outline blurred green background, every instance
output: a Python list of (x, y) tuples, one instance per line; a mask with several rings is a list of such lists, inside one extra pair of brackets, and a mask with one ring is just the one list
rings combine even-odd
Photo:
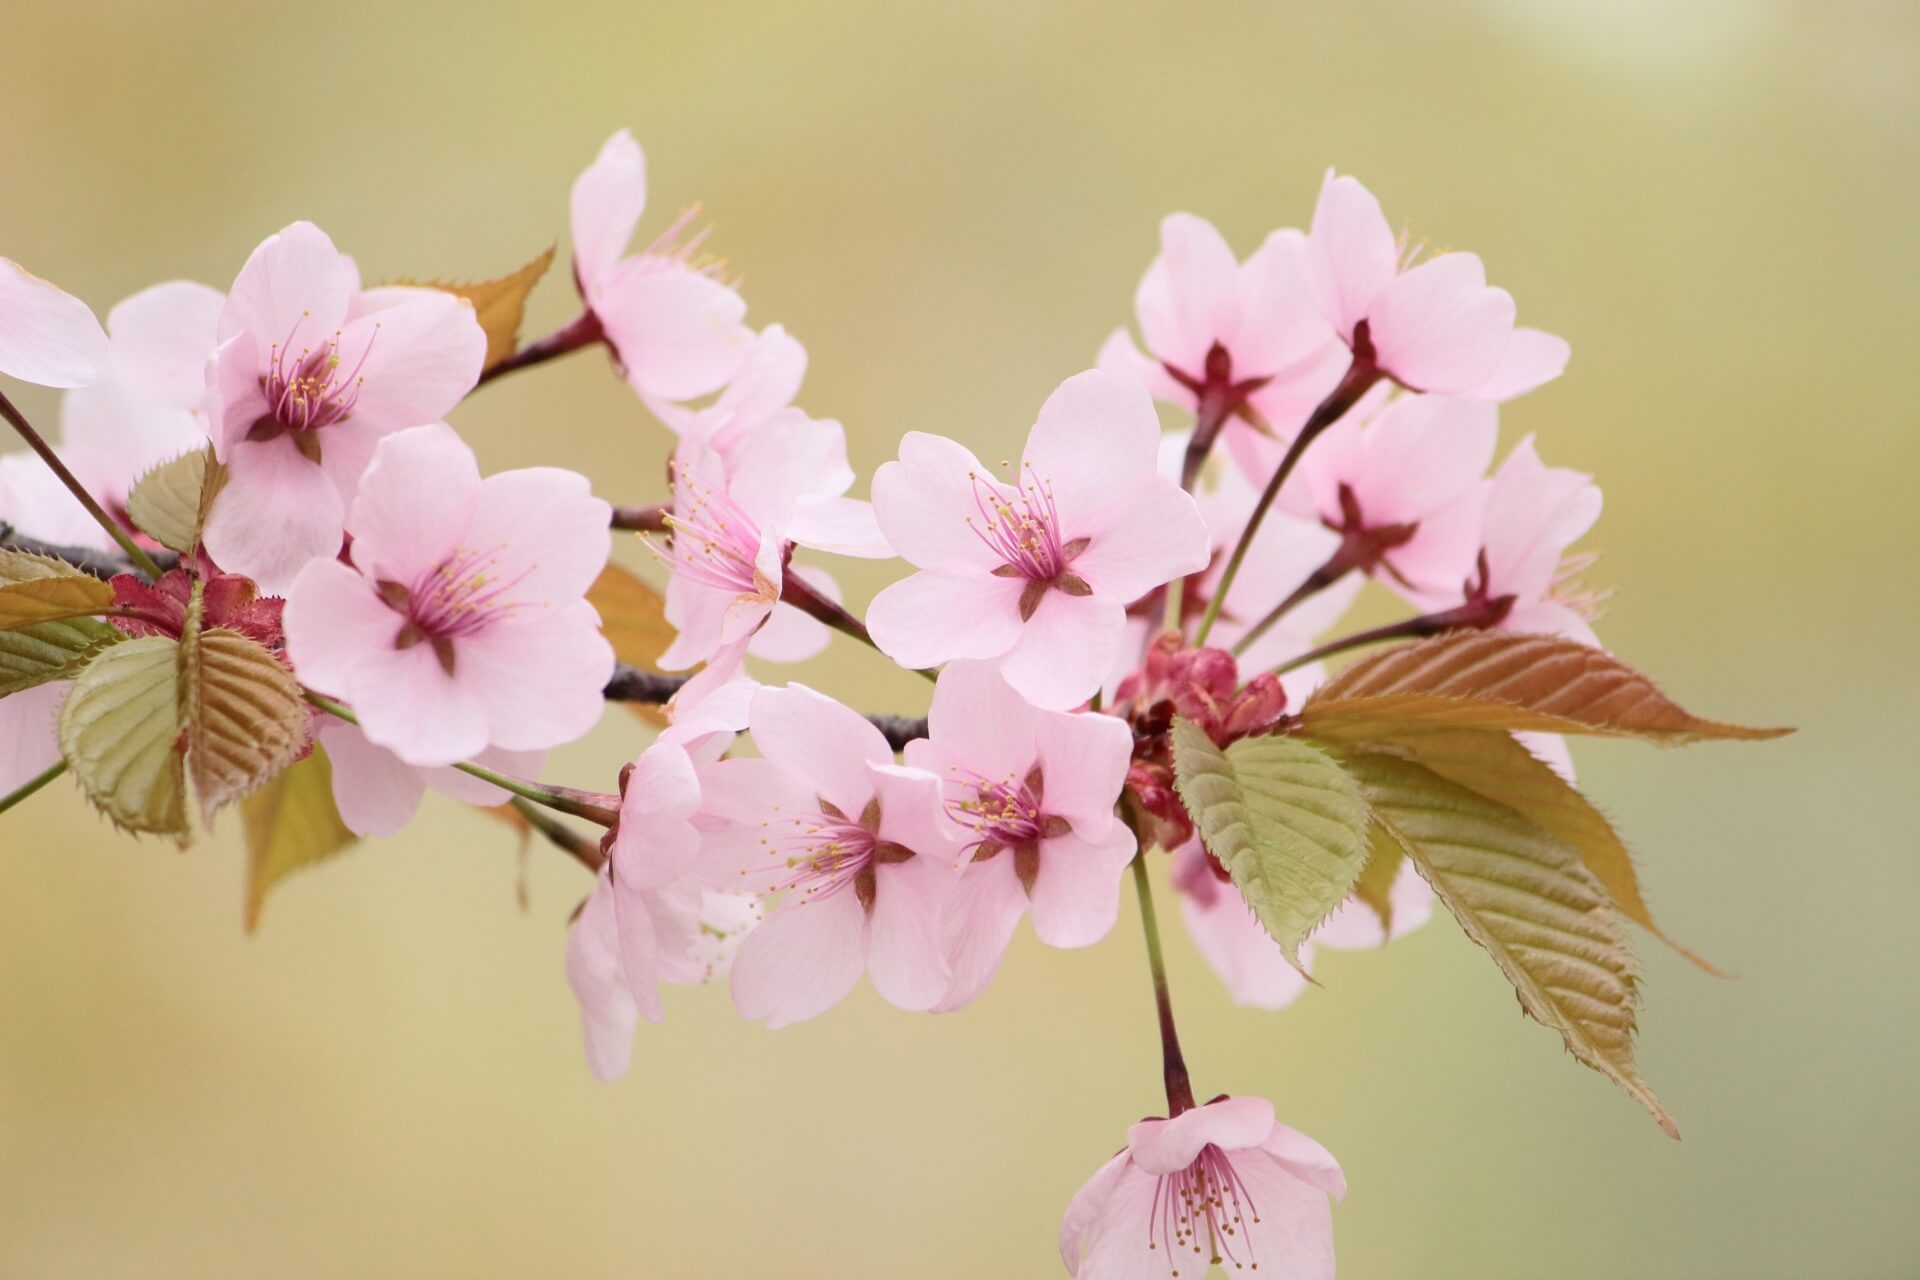
[[(1670, 753), (1606, 744), (1579, 749), (1583, 779), (1637, 845), (1656, 905), (1671, 932), (1740, 975), (1717, 982), (1647, 941), (1642, 1066), (1686, 1130), (1678, 1145), (1518, 1011), (1493, 966), (1444, 919), (1380, 954), (1328, 954), (1321, 989), (1279, 1015), (1235, 1010), (1174, 923), (1174, 991), (1201, 1090), (1262, 1093), (1344, 1160), (1354, 1191), (1335, 1217), (1345, 1277), (1886, 1277), (1920, 1274), (1914, 790), (1916, 413), (1898, 375), (1916, 335), (1920, 18), (1907, 2), (1485, 0), (1456, 4), (527, 5), (14, 3), (0, 29), (0, 247), (97, 306), (170, 276), (225, 285), (256, 241), (297, 216), (321, 222), (373, 277), (497, 275), (564, 235), (568, 183), (616, 127), (635, 129), (655, 181), (649, 228), (700, 198), (761, 322), (784, 321), (813, 353), (804, 405), (845, 421), (863, 474), (911, 427), (956, 434), (990, 457), (1015, 449), (1043, 396), (1124, 321), (1165, 211), (1212, 216), (1244, 252), (1271, 226), (1306, 222), (1324, 166), (1357, 172), (1419, 236), (1480, 251), (1531, 321), (1572, 339), (1569, 376), (1506, 413), (1506, 438), (1537, 430), (1547, 460), (1596, 472), (1608, 495), (1594, 580), (1619, 587), (1601, 635), (1704, 714), (1802, 726), (1788, 742)], [(529, 851), (525, 911), (511, 833), (440, 801), (406, 834), (288, 883), (245, 938), (236, 821), (186, 854), (114, 836), (63, 782), (0, 823), (0, 1276), (1050, 1277), (1058, 1214), (1082, 1179), (1159, 1100), (1150, 1000), (1132, 904), (1102, 948), (1062, 954), (1021, 937), (988, 998), (949, 1018), (899, 1015), (865, 989), (828, 1017), (776, 1034), (736, 1019), (723, 989), (674, 989), (619, 1087), (589, 1079), (561, 966), (565, 921), (588, 881), (551, 849)], [(490, 469), (548, 461), (584, 470), (617, 502), (659, 497), (666, 435), (593, 355), (493, 386), (456, 417)], [(926, 687), (840, 642), (808, 678), (866, 708), (916, 709)], [(618, 712), (549, 776), (604, 788), (643, 732)], [(560, 275), (537, 297), (530, 332), (572, 316)], [(894, 570), (850, 565), (842, 575), (860, 602)]]

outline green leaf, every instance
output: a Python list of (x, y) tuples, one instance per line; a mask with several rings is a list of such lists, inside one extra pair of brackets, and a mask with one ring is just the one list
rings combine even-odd
[(56, 559), (18, 551), (0, 550), (0, 632), (16, 630), (44, 623), (99, 613), (113, 604), (113, 589), (106, 583)]
[(188, 733), (189, 765), (205, 821), (227, 804), (257, 789), (296, 759), (307, 743), (310, 714), (291, 672), (271, 653), (246, 635), (222, 628), (205, 631), (190, 626), (182, 640), (183, 714)]
[(268, 893), (287, 877), (338, 854), (355, 843), (357, 837), (343, 824), (333, 799), (330, 761), (318, 744), (308, 756), (284, 770), (240, 802), (248, 860), (245, 923), (248, 933), (255, 930)]
[(136, 526), (169, 549), (188, 554), (199, 544), (208, 511), (226, 479), (225, 467), (213, 460), (211, 445), (160, 464), (141, 478), (131, 491), (127, 505), (128, 515)]
[(1697, 718), (1667, 698), (1648, 677), (1600, 650), (1559, 637), (1498, 632), (1459, 632), (1402, 645), (1362, 659), (1338, 673), (1310, 697), (1302, 710), (1303, 727), (1311, 737), (1353, 744), (1390, 737), (1414, 725), (1635, 737), (1671, 745), (1707, 739), (1762, 739), (1780, 736), (1792, 730), (1751, 728)]
[(1576, 788), (1506, 733), (1440, 729), (1407, 734), (1383, 745), (1384, 751), (1409, 758), (1451, 781), (1514, 810), (1576, 851), (1622, 913), (1705, 971), (1721, 976), (1713, 965), (1667, 936), (1658, 926), (1643, 895), (1631, 854), (1608, 820)]
[(1246, 900), (1291, 963), (1299, 969), (1298, 946), (1350, 893), (1368, 857), (1367, 808), (1354, 781), (1331, 755), (1299, 739), (1277, 735), (1243, 739), (1222, 752), (1199, 726), (1183, 719), (1175, 721), (1173, 736), (1177, 788), (1209, 851), (1225, 867)]
[(0, 698), (50, 681), (75, 677), (95, 655), (124, 638), (117, 629), (89, 618), (74, 618), (0, 632)]
[(429, 282), (416, 285), (452, 293), (467, 300), (473, 305), (476, 319), (486, 336), (488, 345), (482, 369), (490, 369), (515, 353), (527, 298), (549, 268), (555, 256), (555, 248), (550, 248), (512, 273), (496, 279), (474, 283)]
[(165, 637), (146, 637), (114, 645), (94, 659), (79, 676), (62, 710), (59, 723), (60, 748), (92, 803), (123, 829), (171, 836), (184, 845), (188, 836), (185, 797), (178, 645)]
[(1664, 1130), (1677, 1138), (1678, 1127), (1638, 1072), (1633, 1051), (1637, 998), (1635, 965), (1622, 928), (1605, 891), (1573, 849), (1519, 814), (1412, 762), (1378, 754), (1358, 754), (1347, 758), (1380, 826), (1400, 844), (1471, 938), (1485, 948), (1512, 984), (1526, 1013), (1559, 1032), (1574, 1057), (1613, 1080), (1651, 1112)]

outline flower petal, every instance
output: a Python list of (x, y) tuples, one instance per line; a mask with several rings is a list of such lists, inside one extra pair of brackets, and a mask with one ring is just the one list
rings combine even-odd
[(821, 899), (787, 901), (745, 939), (731, 969), (731, 989), (738, 1012), (750, 1019), (764, 1019), (772, 1029), (820, 1015), (840, 1002), (855, 987), (866, 965), (866, 916), (854, 892), (840, 892)]
[(220, 319), (217, 336), (222, 343), (243, 332), (250, 333), (256, 362), (263, 368), (272, 347), (296, 353), (305, 348), (317, 350), (343, 328), (352, 297), (359, 290), (359, 273), (350, 259), (340, 253), (326, 233), (310, 222), (298, 221), (264, 240), (251, 254), (234, 281)]
[(1308, 269), (1316, 297), (1327, 319), (1350, 341), (1357, 321), (1367, 318), (1375, 297), (1396, 275), (1399, 254), (1396, 239), (1377, 199), (1355, 177), (1337, 176), (1331, 168), (1325, 174), (1309, 235), (1310, 251)]
[(1137, 848), (1133, 832), (1121, 824), (1113, 824), (1102, 840), (1087, 840), (1074, 833), (1042, 841), (1038, 872), (1030, 895), (1035, 934), (1051, 947), (1074, 948), (1092, 945), (1108, 935), (1118, 916), (1121, 879)]
[(1001, 657), (1019, 642), (1023, 631), (1019, 611), (1024, 581), (980, 574), (953, 575), (920, 571), (882, 590), (869, 605), (866, 622), (876, 646), (903, 667), (922, 670), (954, 659)]
[(1004, 855), (970, 866), (962, 874), (944, 906), (941, 934), (950, 975), (949, 985), (934, 1011), (947, 1012), (966, 1006), (981, 995), (997, 971), (1014, 932), (1028, 905), (1027, 894), (1017, 878), (1011, 855)]
[(359, 294), (351, 306), (351, 319), (339, 339), (343, 373), (357, 367), (359, 385), (352, 416), (391, 427), (410, 427), (442, 419), (475, 386), (485, 359), (486, 339), (469, 300), (439, 289), (388, 286)]
[(1120, 495), (1131, 492), (1135, 481), (1157, 477), (1160, 424), (1150, 396), (1137, 382), (1093, 369), (1065, 380), (1044, 402), (1029, 435), (1023, 457), (1022, 484), (1040, 483), (1060, 510), (1063, 539), (1084, 536), (1113, 524)]
[(420, 772), (388, 751), (368, 741), (358, 727), (327, 717), (322, 723), (318, 734), (331, 766), (333, 799), (343, 823), (360, 836), (387, 837), (397, 834), (411, 822), (427, 789)]
[(589, 295), (596, 283), (604, 279), (624, 253), (647, 202), (646, 169), (643, 152), (629, 131), (623, 128), (605, 142), (593, 163), (575, 180), (570, 196), (570, 221), (575, 275)]
[[(354, 539), (350, 554), (355, 564), (371, 581), (390, 580), (409, 587), (446, 561), (456, 547), (466, 544), (483, 487), (476, 458), (467, 445), (446, 425), (419, 426), (390, 435), (377, 444), (345, 522)], [(538, 532), (539, 526), (531, 521), (526, 532)]]
[(630, 1063), (638, 1010), (627, 987), (614, 914), (611, 883), (604, 869), (594, 889), (569, 932), (566, 953), (566, 977), (580, 1007), (584, 1045), (591, 1071), (602, 1081), (613, 1081), (625, 1075)]
[(543, 750), (577, 740), (596, 726), (605, 708), (602, 692), (613, 672), (616, 659), (591, 605), (577, 601), (546, 612), (497, 620), (455, 642), (455, 681), (484, 712), (489, 743), (512, 750)]
[(848, 817), (857, 819), (875, 792), (868, 764), (892, 765), (893, 753), (878, 729), (852, 709), (805, 686), (796, 684), (781, 688), (764, 688), (755, 695), (750, 710), (750, 732), (761, 755), (811, 782), (817, 795), (838, 807)]
[(57, 388), (77, 388), (95, 381), (108, 362), (107, 336), (86, 304), (6, 258), (0, 258), (0, 374), (39, 385)]
[(868, 970), (876, 991), (893, 1006), (913, 1011), (929, 1010), (941, 1001), (951, 977), (942, 945), (942, 914), (945, 897), (953, 879), (951, 872), (922, 856), (903, 863), (877, 866), (875, 899), (868, 920)]
[(315, 560), (300, 573), (288, 595), (283, 617), (288, 653), (303, 684), (339, 697), (347, 696), (355, 674), (370, 657), (392, 650), (405, 620), (382, 601), (368, 580), (337, 560)]
[(242, 441), (231, 446), (227, 453), (228, 480), (215, 501), (204, 534), (204, 549), (224, 570), (252, 577), (265, 595), (284, 595), (301, 569), (314, 559), (332, 559), (341, 548), (345, 508), (339, 492), (323, 470), (300, 453), (289, 436), (262, 442)]
[(1123, 603), (1096, 595), (1075, 597), (1053, 589), (1044, 595), (1034, 613), (1021, 627), (1019, 640), (999, 664), (1009, 683), (1033, 704), (1044, 709), (1065, 710), (1079, 706), (1093, 695), (1116, 660), (1127, 623)]
[(875, 473), (871, 487), (873, 510), (881, 531), (895, 552), (918, 568), (954, 571), (975, 569), (989, 571), (1003, 562), (975, 529), (982, 520), (981, 507), (1006, 493), (970, 450), (946, 437), (910, 431), (900, 441), (898, 461), (883, 464)]
[(720, 389), (736, 374), (750, 350), (754, 336), (742, 323), (747, 305), (734, 290), (705, 275), (677, 266), (663, 268), (632, 258), (614, 270), (594, 306), (633, 389), (642, 396), (679, 400), (691, 399)]

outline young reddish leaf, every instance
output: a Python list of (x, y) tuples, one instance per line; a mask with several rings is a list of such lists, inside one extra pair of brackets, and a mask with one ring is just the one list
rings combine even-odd
[(211, 445), (160, 464), (140, 478), (127, 499), (127, 513), (136, 526), (161, 544), (177, 552), (188, 553), (198, 546), (206, 517), (227, 475), (224, 466), (214, 460)]
[(1641, 891), (1632, 856), (1608, 820), (1577, 789), (1506, 733), (1442, 729), (1408, 734), (1379, 746), (1388, 753), (1406, 756), (1447, 779), (1514, 810), (1572, 848), (1626, 916), (1705, 971), (1723, 977), (1713, 965), (1667, 936), (1657, 925)]
[(1666, 1132), (1678, 1138), (1676, 1124), (1638, 1072), (1633, 1054), (1637, 972), (1624, 934), (1604, 889), (1571, 848), (1524, 817), (1411, 761), (1375, 754), (1357, 754), (1346, 759), (1380, 826), (1400, 844), (1471, 938), (1487, 950), (1514, 987), (1525, 1012), (1558, 1031), (1575, 1058), (1607, 1076), (1648, 1109)]
[(79, 674), (58, 721), (61, 750), (93, 805), (126, 830), (168, 835), (184, 845), (188, 838), (181, 731), (179, 646), (169, 638), (145, 637), (115, 645), (98, 656)]
[(1251, 908), (1296, 969), (1300, 943), (1346, 898), (1360, 875), (1367, 856), (1367, 808), (1354, 781), (1332, 756), (1302, 740), (1278, 735), (1241, 739), (1223, 752), (1197, 724), (1178, 718), (1172, 726), (1177, 788), (1210, 853), (1225, 867)]
[(438, 289), (467, 299), (474, 307), (475, 317), (486, 336), (487, 346), (483, 369), (490, 369), (513, 354), (516, 350), (526, 302), (531, 292), (549, 268), (555, 256), (555, 247), (550, 248), (512, 273), (496, 279), (475, 283), (427, 283), (420, 286)]
[(1461, 632), (1402, 645), (1362, 659), (1337, 674), (1309, 699), (1301, 714), (1313, 736), (1356, 744), (1420, 725), (1637, 737), (1669, 745), (1708, 739), (1766, 739), (1790, 733), (1790, 729), (1752, 728), (1697, 718), (1667, 698), (1648, 677), (1600, 650), (1557, 637), (1496, 632)]
[(287, 768), (241, 800), (240, 809), (248, 855), (245, 926), (249, 934), (256, 929), (267, 894), (286, 878), (350, 847), (357, 839), (340, 818), (332, 796), (331, 764), (323, 749), (317, 745), (306, 757)]

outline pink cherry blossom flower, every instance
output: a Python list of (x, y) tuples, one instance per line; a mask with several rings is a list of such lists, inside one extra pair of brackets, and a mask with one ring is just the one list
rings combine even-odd
[(351, 565), (332, 559), (312, 560), (297, 578), (284, 614), (289, 653), (303, 682), (351, 703), (367, 738), (412, 765), (444, 765), (471, 758), (491, 746), (513, 751), (539, 751), (573, 740), (597, 723), (615, 658), (585, 595), (608, 558), (610, 509), (578, 474), (551, 468), (517, 469), (482, 480), (472, 453), (447, 426), (434, 425), (407, 430), (379, 442), (345, 524), (353, 539)]
[[(1196, 946), (1237, 1004), (1272, 1011), (1290, 1005), (1306, 988), (1308, 979), (1288, 962), (1218, 862), (1194, 839), (1177, 851), (1171, 875), (1185, 925)], [(1299, 950), (1302, 966), (1311, 973), (1316, 945), (1346, 950), (1370, 949), (1421, 927), (1432, 917), (1432, 891), (1410, 866), (1403, 866), (1389, 894), (1391, 931), (1382, 930), (1378, 916), (1367, 905), (1351, 900), (1341, 905)]]
[(1122, 328), (1102, 346), (1099, 367), (1138, 378), (1158, 399), (1190, 410), (1213, 431), (1223, 423), (1237, 424), (1230, 436), (1261, 434), (1290, 437), (1311, 410), (1339, 382), (1348, 362), (1345, 350), (1316, 305), (1308, 284), (1306, 242), (1297, 230), (1276, 231), (1243, 263), (1238, 263), (1224, 238), (1209, 222), (1190, 214), (1176, 213), (1162, 220), (1161, 252), (1148, 269), (1136, 292), (1136, 316), (1150, 355), (1142, 354)]
[(1463, 398), (1405, 394), (1390, 398), (1383, 386), (1327, 432), (1306, 454), (1280, 498), (1282, 508), (1318, 521), (1338, 538), (1337, 559), (1328, 561), (1343, 574), (1358, 569), (1416, 601), (1455, 588), (1473, 568), (1490, 487), (1485, 479), (1498, 439), (1497, 408), (1489, 402)]
[[(178, 281), (157, 285), (120, 302), (108, 315), (109, 346), (97, 380), (63, 395), (56, 449), (72, 473), (109, 514), (127, 524), (126, 503), (131, 489), (149, 469), (207, 443), (202, 407), (206, 360), (213, 349), (222, 296), (206, 286)], [(23, 450), (0, 458), (0, 519), (36, 538), (61, 545), (112, 550), (112, 539), (37, 456)]]
[(469, 302), (441, 290), (395, 287), (362, 290), (357, 268), (317, 226), (299, 221), (261, 243), (240, 271), (219, 317), (217, 349), (207, 370), (208, 417), (216, 454), (229, 470), (205, 532), (206, 550), (225, 568), (254, 577), (266, 591), (282, 592), (307, 561), (339, 552), (345, 512), (378, 441), (389, 433), (440, 420), (477, 383), (487, 344)]
[(760, 429), (790, 409), (802, 383), (807, 365), (806, 349), (779, 324), (770, 325), (756, 337), (744, 363), (711, 404), (697, 410), (669, 402), (653, 403), (653, 409), (672, 430), (714, 451), (731, 470), (739, 462), (739, 456)]
[(741, 453), (731, 468), (721, 456), (688, 437), (676, 452), (668, 540), (649, 543), (670, 572), (665, 615), (680, 633), (661, 661), (670, 670), (705, 662), (723, 647), (753, 636), (753, 653), (777, 661), (799, 661), (818, 653), (827, 641), (824, 625), (779, 603), (790, 572), (832, 597), (838, 590), (821, 570), (791, 567), (789, 559), (795, 544), (852, 556), (881, 557), (891, 554), (866, 503), (843, 497), (855, 478), (846, 458), (844, 434), (838, 422), (811, 420), (796, 410), (784, 412), (756, 432), (754, 447)]
[(30, 383), (55, 388), (76, 388), (92, 382), (107, 359), (107, 338), (87, 305), (8, 259), (0, 257), (0, 374)]
[[(410, 765), (388, 750), (370, 741), (359, 727), (323, 714), (317, 717), (317, 735), (331, 766), (332, 793), (337, 811), (347, 828), (364, 837), (395, 836), (412, 821), (428, 789), (464, 804), (489, 808), (507, 803), (512, 798), (506, 791), (449, 766), (425, 767)], [(498, 772), (525, 779), (537, 779), (544, 767), (545, 751), (519, 752), (490, 748), (474, 755), (473, 762)]]
[(1412, 389), (1498, 401), (1512, 398), (1559, 376), (1570, 354), (1565, 340), (1534, 329), (1516, 329), (1514, 300), (1503, 290), (1487, 286), (1481, 260), (1472, 253), (1443, 253), (1415, 266), (1416, 251), (1403, 251), (1375, 197), (1354, 178), (1327, 172), (1308, 239), (1308, 275), (1320, 308), (1358, 358), (1369, 359), (1388, 376)]
[(1593, 562), (1591, 556), (1566, 556), (1567, 547), (1587, 532), (1597, 520), (1602, 507), (1602, 493), (1587, 474), (1564, 468), (1548, 468), (1539, 458), (1531, 434), (1518, 443), (1493, 478), (1482, 530), (1482, 549), (1476, 576), (1466, 584), (1465, 597), (1470, 601), (1510, 601), (1497, 625), (1504, 630), (1560, 635), (1599, 647), (1590, 622), (1602, 597), (1582, 594), (1570, 583)]
[(575, 182), (570, 199), (575, 281), (592, 315), (596, 317), (633, 389), (651, 403), (685, 401), (714, 392), (730, 382), (747, 357), (754, 337), (742, 322), (747, 304), (715, 275), (715, 268), (695, 260), (704, 232), (684, 244), (676, 244), (697, 211), (689, 209), (641, 253), (623, 256), (646, 205), (646, 169), (642, 151), (629, 132), (622, 129), (606, 142), (595, 161)]
[(57, 727), (58, 718), (72, 683), (64, 680), (45, 683), (0, 698), (0, 798), (10, 794), (58, 763), (61, 758)]
[(1059, 947), (1086, 947), (1106, 936), (1117, 917), (1121, 879), (1137, 848), (1132, 832), (1114, 816), (1128, 768), (1133, 739), (1125, 723), (1109, 715), (1040, 711), (1020, 696), (990, 664), (957, 660), (939, 676), (929, 718), (931, 738), (908, 741), (904, 759), (941, 779), (946, 810), (969, 859), (949, 905), (944, 934), (954, 981), (939, 1007), (957, 1008), (975, 999), (993, 976), (1022, 915), (1031, 908), (1035, 933), (1046, 944)]
[(1204, 1275), (1210, 1264), (1294, 1280), (1332, 1280), (1335, 1270), (1329, 1198), (1344, 1199), (1346, 1182), (1335, 1159), (1316, 1141), (1275, 1121), (1272, 1103), (1257, 1097), (1222, 1097), (1167, 1119), (1145, 1119), (1129, 1128), (1127, 1146), (1098, 1170), (1075, 1195), (1062, 1220), (1059, 1244), (1066, 1271), (1077, 1280), (1146, 1280), (1150, 1277)]
[(1030, 433), (1018, 474), (1010, 481), (996, 480), (971, 452), (949, 439), (917, 432), (904, 436), (898, 461), (882, 465), (873, 482), (874, 511), (887, 541), (921, 571), (881, 591), (869, 609), (868, 624), (878, 647), (905, 667), (924, 668), (961, 657), (996, 661), (1010, 684), (1032, 703), (1045, 709), (1070, 709), (1092, 696), (1115, 663), (1126, 629), (1126, 606), (1155, 587), (1206, 567), (1208, 533), (1192, 498), (1156, 471), (1159, 425), (1149, 397), (1136, 382), (1092, 370), (1069, 379), (1046, 400)]
[(735, 1002), (742, 1015), (778, 1027), (819, 1015), (843, 999), (866, 971), (883, 999), (906, 1010), (931, 1010), (947, 992), (951, 972), (941, 945), (942, 912), (955, 881), (959, 849), (948, 834), (939, 779), (922, 769), (896, 765), (881, 732), (852, 710), (802, 685), (759, 690), (751, 705), (750, 730), (761, 759), (725, 759), (702, 769), (701, 868), (713, 886), (781, 896), (766, 920), (742, 944), (731, 974)]

